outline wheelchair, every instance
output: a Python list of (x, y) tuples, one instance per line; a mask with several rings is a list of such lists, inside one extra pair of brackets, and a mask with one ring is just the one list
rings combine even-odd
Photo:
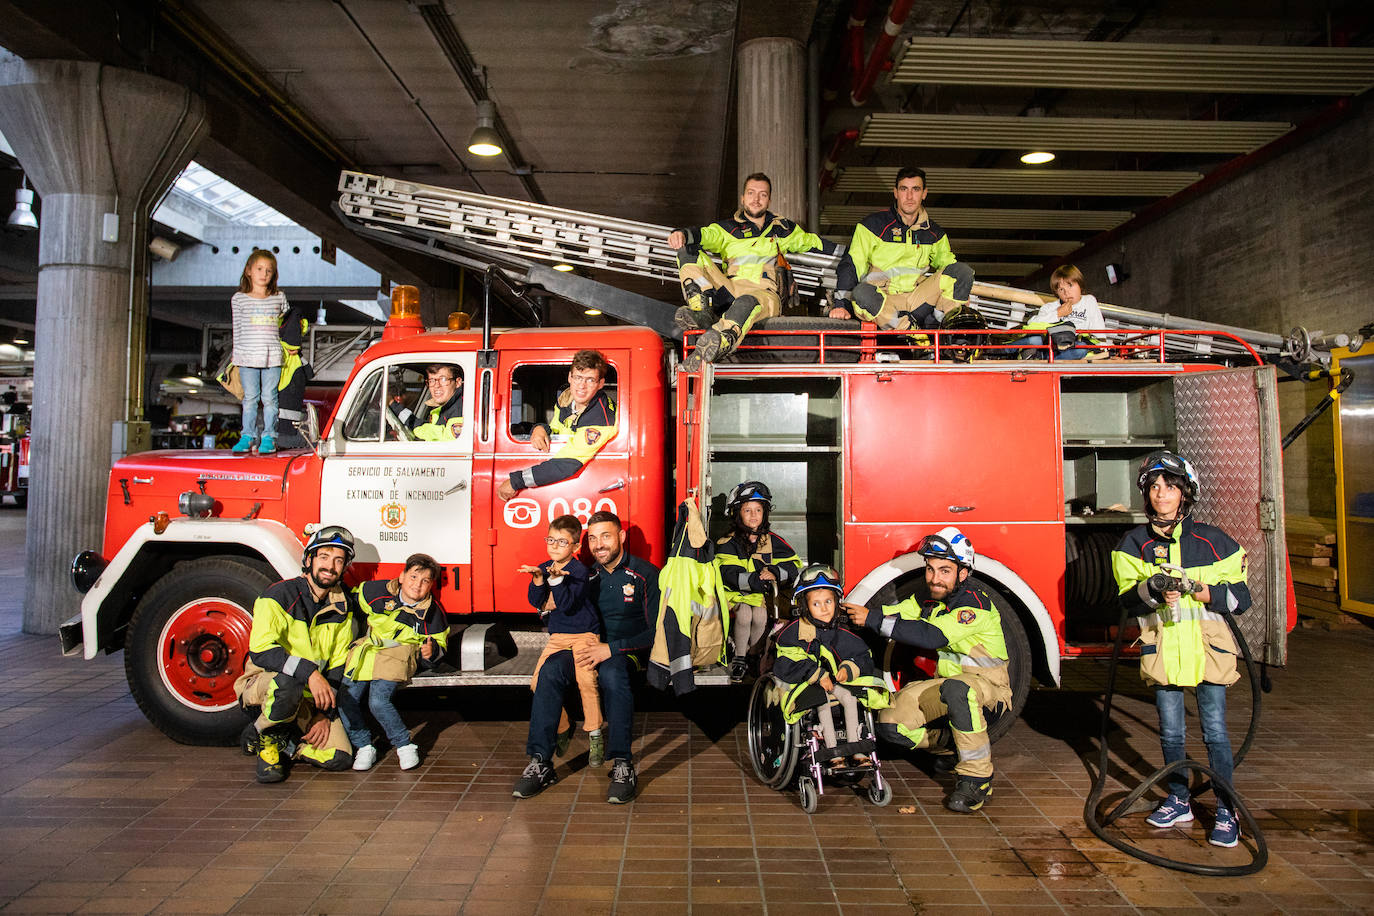
[[(785, 721), (781, 701), (788, 687), (766, 672), (755, 681), (750, 698), (747, 722), (749, 754), (754, 773), (765, 786), (784, 792), (795, 782), (803, 810), (809, 814), (815, 813), (828, 780), (836, 787), (848, 787), (865, 794), (875, 806), (885, 806), (892, 800), (892, 787), (883, 777), (876, 744), (872, 711), (861, 706), (861, 734), (858, 741), (850, 740), (831, 749), (825, 748), (816, 708), (806, 710), (798, 721), (789, 724)], [(869, 755), (869, 763), (836, 770), (828, 766), (830, 756), (849, 756), (858, 753)]]

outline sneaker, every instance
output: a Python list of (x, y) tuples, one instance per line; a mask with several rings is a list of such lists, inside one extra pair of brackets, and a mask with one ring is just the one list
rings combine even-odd
[(960, 776), (954, 790), (946, 800), (946, 807), (956, 812), (969, 813), (978, 810), (993, 793), (992, 778), (976, 778)]
[(245, 756), (256, 756), (261, 746), (261, 737), (255, 722), (250, 721), (241, 732), (240, 737), (241, 750)]
[(287, 774), (287, 758), (283, 753), (285, 738), (273, 729), (262, 733), (257, 757), (256, 778), (259, 783), (269, 784), (283, 781)]
[(736, 657), (731, 661), (729, 671), (731, 683), (742, 683), (748, 674), (749, 667), (748, 660), (744, 657)]
[(1227, 848), (1233, 848), (1239, 844), (1240, 830), (1238, 820), (1233, 812), (1226, 808), (1218, 807), (1214, 824), (1209, 836), (1209, 843), (1216, 846)]
[(418, 746), (410, 742), (409, 744), (396, 748), (400, 769), (405, 770), (410, 770), (415, 768), (419, 765), (420, 759)]
[(370, 769), (376, 764), (378, 756), (377, 752), (374, 746), (370, 744), (356, 750), (351, 768), (356, 771), (365, 771)]
[(515, 785), (512, 792), (513, 797), (520, 798), (527, 798), (535, 796), (556, 782), (558, 778), (553, 767), (540, 756), (536, 755), (531, 757), (520, 778)]
[(259, 448), (259, 454), (270, 454), (275, 453), (276, 449), (275, 440), (273, 436), (264, 436), (261, 441)]
[(231, 453), (237, 455), (242, 455), (251, 451), (255, 442), (255, 437), (247, 435), (241, 435), (238, 441), (232, 449)]
[(1179, 824), (1191, 822), (1194, 818), (1188, 798), (1171, 793), (1155, 810), (1145, 821), (1151, 826), (1158, 828), (1166, 828)]
[(588, 766), (599, 769), (605, 762), (605, 739), (603, 730), (599, 729), (589, 733), (589, 740), (590, 744)]
[(631, 802), (635, 799), (637, 792), (637, 775), (633, 764), (628, 758), (618, 758), (614, 761), (610, 777), (610, 783), (607, 794), (607, 802), (613, 804), (623, 804)]
[(566, 755), (571, 743), (574, 733), (574, 729), (571, 723), (566, 731), (560, 732), (556, 735), (555, 744), (555, 755), (560, 757)]

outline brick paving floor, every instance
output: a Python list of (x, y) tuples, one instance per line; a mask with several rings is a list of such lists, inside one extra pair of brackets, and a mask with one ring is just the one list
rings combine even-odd
[[(960, 817), (940, 806), (948, 784), (906, 759), (887, 762), (896, 798), (884, 809), (846, 791), (825, 795), (815, 816), (803, 814), (794, 793), (769, 791), (754, 779), (747, 763), (742, 690), (716, 691), (678, 706), (668, 698), (645, 693), (637, 727), (642, 797), (627, 807), (605, 805), (606, 771), (585, 768), (585, 738), (558, 767), (561, 781), (536, 799), (514, 800), (509, 791), (522, 767), (528, 695), (514, 689), (417, 694), (402, 704), (426, 757), (418, 769), (402, 773), (389, 753), (370, 773), (324, 773), (300, 766), (283, 785), (260, 786), (238, 749), (192, 748), (173, 743), (147, 724), (128, 693), (120, 654), (88, 662), (59, 656), (55, 638), (20, 635), (15, 510), (0, 511), (0, 574), (9, 586), (0, 597), (0, 908), (5, 913), (398, 913), (402, 914), (755, 913), (1246, 913), (1374, 912), (1374, 727), (1369, 716), (1374, 630), (1294, 632), (1288, 669), (1277, 672), (1253, 753), (1238, 772), (1237, 786), (1261, 821), (1271, 851), (1267, 869), (1249, 878), (1203, 878), (1155, 868), (1108, 847), (1090, 834), (1080, 817), (1096, 758), (1101, 662), (1072, 663), (1063, 689), (1036, 691), (1022, 721), (995, 747), (998, 791), (983, 813)], [(1122, 671), (1129, 695), (1119, 698), (1111, 776), (1132, 784), (1159, 763), (1153, 708), (1133, 672)], [(1248, 862), (1247, 849), (1219, 850), (1205, 843), (1208, 816), (1178, 830), (1150, 831), (1135, 815), (1124, 830), (1149, 850), (1201, 863)], [(1249, 691), (1242, 683), (1231, 690), (1230, 721), (1237, 742), (1248, 719)], [(1124, 794), (1114, 781), (1107, 800)]]

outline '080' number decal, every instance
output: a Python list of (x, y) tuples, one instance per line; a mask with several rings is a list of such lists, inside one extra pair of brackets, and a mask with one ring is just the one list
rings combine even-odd
[[(609, 511), (619, 516), (619, 510), (614, 500), (608, 497), (602, 497), (593, 504), (590, 498), (580, 497), (570, 501), (563, 497), (556, 497), (549, 502), (546, 515), (549, 520), (567, 514), (575, 515), (585, 526), (593, 512)], [(507, 526), (517, 529), (537, 528), (545, 519), (544, 510), (538, 501), (527, 497), (516, 497), (507, 501), (504, 507), (504, 519)]]

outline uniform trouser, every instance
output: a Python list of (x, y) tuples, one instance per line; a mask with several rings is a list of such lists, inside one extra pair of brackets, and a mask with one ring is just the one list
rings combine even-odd
[(734, 301), (712, 328), (734, 338), (738, 344), (758, 320), (781, 315), (781, 301), (773, 285), (765, 280), (753, 280), (727, 277), (714, 263), (703, 266), (694, 262), (679, 267), (680, 281), (692, 280), (705, 292), (724, 290)]
[(988, 678), (974, 672), (965, 672), (957, 676), (920, 681), (902, 688), (893, 699), (891, 706), (878, 714), (882, 730), (889, 739), (916, 749), (934, 749), (943, 746), (947, 739), (944, 730), (928, 728), (928, 723), (947, 715), (959, 761), (954, 769), (958, 774), (978, 778), (989, 778), (994, 774), (984, 708), (995, 709), (1011, 703), (1011, 691)]
[[(582, 700), (584, 719), (584, 730), (589, 733), (601, 729), (604, 724), (602, 714), (596, 667), (577, 664), (574, 655), (575, 680)], [(581, 648), (591, 649), (601, 642), (599, 635), (592, 633), (551, 633), (544, 649), (537, 661), (530, 687), (532, 692), (537, 690), (540, 671), (548, 659), (556, 652)], [(572, 727), (565, 708), (560, 715), (558, 732), (564, 732)]]
[(937, 309), (943, 313), (955, 310), (967, 304), (974, 276), (972, 269), (960, 262), (954, 262), (926, 277), (911, 290), (903, 293), (888, 293), (886, 286), (880, 287), (864, 282), (855, 289), (852, 300), (856, 314), (863, 320), (871, 321), (883, 330), (938, 329), (940, 321), (936, 314)]
[[(564, 695), (576, 681), (574, 660), (570, 650), (553, 653), (544, 664), (534, 695), (526, 751), (529, 756), (540, 756), (546, 761), (552, 760)], [(643, 669), (636, 657), (619, 652), (596, 667), (608, 724), (606, 755), (608, 759), (631, 759), (632, 731), (634, 712), (633, 683), (634, 671)]]
[[(304, 684), (292, 677), (272, 671), (262, 671), (244, 677), (241, 682), (242, 689), (240, 700), (243, 708), (260, 707), (260, 712), (255, 723), (259, 732), (275, 727), (293, 723), (303, 732), (308, 730), (315, 713), (314, 702)], [(342, 721), (337, 718), (330, 722), (329, 736), (323, 748), (301, 742), (294, 757), (328, 769), (342, 769), (352, 764), (352, 749)]]
[(734, 658), (740, 658), (750, 654), (763, 639), (767, 631), (769, 619), (768, 609), (766, 605), (756, 607), (742, 603), (736, 603), (730, 608), (732, 636), (734, 640)]
[(829, 694), (827, 701), (818, 707), (818, 715), (826, 748), (833, 748), (837, 744), (837, 740), (830, 700), (838, 701), (844, 712), (846, 741), (853, 742), (859, 740), (860, 735), (858, 705), (858, 698), (854, 693), (838, 684), (834, 691)]
[[(1209, 765), (1218, 775), (1229, 783), (1233, 780), (1234, 762), (1226, 721), (1226, 686), (1204, 682), (1195, 687), (1200, 722)], [(1185, 688), (1174, 686), (1157, 686), (1154, 691), (1159, 718), (1161, 746), (1166, 764), (1186, 758)], [(1189, 769), (1183, 768), (1170, 775), (1168, 782), (1170, 792), (1182, 798), (1189, 798)], [(1217, 796), (1220, 804), (1230, 807), (1230, 800), (1218, 789)]]

